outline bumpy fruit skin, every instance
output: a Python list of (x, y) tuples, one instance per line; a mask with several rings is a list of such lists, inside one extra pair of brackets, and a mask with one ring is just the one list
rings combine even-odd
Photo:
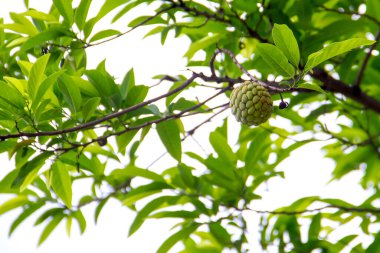
[(270, 117), (273, 111), (273, 102), (271, 97), (269, 93), (265, 87), (259, 84), (249, 81), (247, 81), (242, 84), (233, 90), (230, 99), (230, 106), (231, 110), (237, 121), (247, 125), (259, 125), (267, 121)]

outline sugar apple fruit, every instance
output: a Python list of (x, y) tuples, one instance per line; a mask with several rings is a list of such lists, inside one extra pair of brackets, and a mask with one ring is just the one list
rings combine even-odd
[(267, 121), (270, 117), (272, 113), (273, 109), (273, 102), (271, 97), (269, 93), (265, 87), (257, 83), (249, 81), (246, 81), (239, 86), (235, 88), (232, 92), (230, 99), (230, 105), (232, 112), (235, 117), (237, 121), (247, 125), (259, 125)]

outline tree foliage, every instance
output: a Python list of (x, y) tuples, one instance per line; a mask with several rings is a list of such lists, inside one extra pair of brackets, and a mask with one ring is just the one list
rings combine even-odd
[[(81, 0), (77, 6), (67, 0), (53, 0), (48, 12), (32, 9), (25, 0), (26, 12), (10, 13), (11, 23), (0, 19), (0, 152), (8, 154), (14, 165), (0, 182), (0, 193), (12, 197), (0, 205), (0, 214), (18, 211), (19, 215), (12, 223), (9, 234), (38, 210), (41, 214), (34, 223), (44, 227), (38, 243), (43, 243), (59, 223), (66, 222), (69, 231), (73, 220), (78, 222), (81, 232), (85, 231), (88, 218), (83, 216), (81, 209), (90, 203), (95, 204), (95, 221), (111, 197), (137, 213), (128, 234), (133, 235), (148, 219), (176, 218), (178, 223), (172, 234), (156, 252), (166, 252), (179, 242), (183, 243), (182, 252), (221, 252), (227, 248), (235, 252), (247, 252), (250, 247), (245, 213), (260, 217), (260, 241), (256, 243), (264, 250), (272, 248), (279, 252), (340, 252), (345, 249), (351, 252), (376, 252), (380, 251), (379, 210), (375, 203), (379, 201), (380, 161), (380, 58), (379, 53), (380, 21), (380, 2), (376, 0), (352, 0), (348, 1), (326, 0), (214, 0), (210, 1), (166, 0), (159, 1), (145, 0), (106, 0), (92, 17), (88, 13), (93, 4), (91, 0)], [(323, 143), (325, 156), (333, 160), (335, 165), (331, 180), (338, 180), (357, 170), (362, 171), (361, 188), (368, 190), (367, 198), (357, 205), (338, 199), (328, 199), (317, 196), (305, 197), (277, 210), (255, 209), (261, 198), (256, 191), (273, 178), (284, 176), (277, 166), (303, 145), (317, 141)], [(150, 29), (146, 36), (156, 36), (164, 44), (169, 34), (188, 37), (191, 43), (185, 55), (189, 69), (186, 74), (173, 76), (164, 73), (157, 77), (160, 86), (170, 85), (168, 91), (158, 94), (154, 87), (136, 84), (133, 69), (129, 70), (121, 81), (115, 79), (103, 60), (94, 70), (87, 67), (87, 49), (118, 38), (144, 26)], [(231, 87), (246, 80), (253, 80), (265, 86), (271, 93), (276, 106), (271, 119), (258, 127), (239, 126), (237, 143), (232, 144), (229, 114), (227, 110)], [(150, 142), (153, 134), (158, 135), (171, 160), (166, 168), (140, 167), (140, 161), (150, 156), (139, 149), (141, 145)], [(216, 116), (221, 121), (209, 135), (208, 143), (213, 150), (210, 154), (186, 150), (186, 140)], [(96, 25), (108, 16), (116, 23), (143, 6), (156, 10), (152, 16), (139, 16), (130, 22), (123, 31), (108, 29), (99, 31)], [(331, 237), (335, 229), (354, 220), (360, 220), (360, 229), (341, 234), (338, 240)], [(88, 193), (74, 192), (71, 185), (89, 179), (93, 184)], [(370, 245), (360, 242), (360, 235), (372, 238)], [(211, 94), (203, 100), (196, 99), (196, 93)], [(284, 99), (289, 106), (281, 110), (277, 106)], [(288, 122), (286, 127), (278, 127), (277, 120)], [(110, 167), (111, 161), (121, 167)]]

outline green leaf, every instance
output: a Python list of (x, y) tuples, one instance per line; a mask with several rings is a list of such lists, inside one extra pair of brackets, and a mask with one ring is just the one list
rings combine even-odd
[(29, 201), (28, 197), (25, 195), (19, 195), (15, 197), (6, 201), (0, 205), (0, 215), (1, 215), (9, 211), (24, 205), (28, 203)]
[(70, 210), (72, 206), (72, 188), (71, 177), (69, 174), (69, 168), (64, 164), (58, 161), (52, 165), (51, 170), (51, 185), (54, 191), (57, 195), (64, 203)]
[(66, 22), (70, 25), (72, 25), (73, 21), (73, 15), (72, 0), (53, 0), (53, 3), (60, 13), (64, 18)]
[[(1, 179), (0, 184), (0, 193), (17, 193), (18, 191), (18, 189), (12, 189), (12, 184), (17, 176), (17, 175), (19, 171), (17, 170), (13, 170), (11, 171)], [(11, 141), (10, 144), (12, 143)], [(13, 143), (12, 146), (14, 145)], [(6, 149), (6, 146), (5, 147)]]
[(26, 88), (27, 90), (27, 80), (23, 79), (18, 79), (13, 77), (5, 76), (2, 78), (9, 84), (10, 84), (18, 90), (22, 95), (26, 95), (27, 93)]
[(14, 112), (20, 112), (24, 106), (26, 101), (24, 99), (19, 91), (11, 85), (2, 81), (0, 81), (0, 91), (1, 89), (0, 96), (0, 107), (9, 111)]
[(54, 40), (60, 37), (66, 37), (75, 38), (75, 34), (69, 30), (61, 27), (52, 27), (47, 30), (37, 34), (34, 36), (29, 38), (26, 42), (21, 45), (20, 51), (21, 53), (35, 47), (39, 47), (45, 42), (50, 40)]
[(164, 26), (157, 26), (155, 27), (147, 33), (145, 34), (144, 39), (150, 36), (155, 34), (160, 33), (167, 27)]
[(93, 42), (99, 40), (116, 35), (122, 34), (121, 33), (121, 32), (117, 30), (111, 29), (107, 29), (109, 30), (104, 30), (97, 33), (90, 38), (89, 42)]
[(166, 203), (178, 200), (179, 196), (163, 196), (153, 200), (147, 204), (139, 211), (130, 227), (129, 232), (129, 236), (130, 236), (136, 232), (141, 226), (144, 222), (146, 218), (149, 214), (155, 210), (156, 210), (161, 207), (167, 206)]
[(285, 77), (293, 77), (295, 73), (294, 67), (289, 63), (287, 58), (283, 52), (278, 48), (275, 46), (271, 44), (265, 43), (260, 43), (262, 44), (258, 44), (256, 48), (257, 52), (261, 55), (263, 59), (276, 73)]
[(380, 250), (380, 233), (377, 233), (374, 238), (374, 241), (370, 244), (365, 252), (366, 253), (378, 253)]
[(46, 226), (41, 235), (39, 240), (38, 245), (41, 245), (48, 237), (56, 227), (62, 220), (64, 218), (63, 214), (59, 213), (58, 212), (53, 218)]
[(224, 160), (227, 164), (228, 163), (232, 165), (235, 165), (237, 160), (235, 154), (228, 143), (226, 137), (221, 134), (220, 132), (216, 131), (215, 131), (210, 134), (209, 139), (212, 146), (218, 155), (219, 158)]
[(231, 236), (227, 231), (221, 224), (217, 222), (214, 222), (209, 224), (209, 228), (211, 233), (222, 245), (226, 245), (227, 246), (231, 244)]
[(149, 87), (143, 85), (139, 85), (137, 86), (133, 86), (129, 91), (128, 89), (128, 94), (125, 99), (126, 103), (125, 103), (127, 107), (135, 105), (139, 103), (143, 102), (148, 93), (149, 89)]
[(79, 30), (83, 30), (86, 20), (88, 13), (92, 0), (81, 0), (79, 5), (75, 12), (75, 22)]
[(297, 88), (300, 88), (312, 90), (322, 93), (326, 93), (319, 85), (312, 83), (299, 83), (301, 84), (297, 84)]
[(215, 45), (219, 40), (225, 36), (224, 34), (212, 34), (214, 35), (204, 37), (201, 39), (195, 42), (191, 43), (191, 44), (188, 50), (185, 54), (184, 57), (186, 57), (189, 59), (191, 59), (198, 50), (204, 49), (211, 45)]
[(23, 15), (32, 17), (32, 18), (46, 21), (53, 22), (57, 22), (57, 20), (53, 15), (47, 14), (43, 12), (32, 9), (30, 9), (21, 14), (23, 14)]
[(88, 145), (84, 150), (85, 152), (89, 152), (96, 156), (102, 155), (108, 158), (114, 159), (116, 161), (120, 162), (120, 161), (117, 155), (113, 151), (107, 150), (97, 145)]
[(23, 140), (17, 143), (13, 148), (14, 149), (9, 150), (8, 154), (8, 158), (11, 159), (16, 152), (17, 152), (24, 147), (26, 147), (35, 142), (35, 139), (25, 139), (27, 140)]
[(194, 232), (194, 231), (201, 225), (196, 223), (192, 223), (188, 225), (184, 227), (183, 227), (177, 232), (170, 236), (160, 247), (157, 251), (157, 253), (165, 253), (169, 251), (175, 244), (181, 240), (186, 239), (190, 236), (190, 234)]
[(270, 141), (269, 136), (266, 132), (262, 131), (261, 133), (254, 136), (250, 144), (245, 157), (245, 167), (248, 172), (255, 172), (258, 165), (258, 161), (259, 161), (262, 154), (266, 148), (267, 147), (271, 144)]
[(133, 130), (131, 131), (127, 131), (127, 132), (120, 135), (116, 137), (116, 139), (118, 147), (118, 151), (121, 153), (125, 153), (126, 148), (135, 136), (137, 134), (138, 130)]
[(51, 54), (46, 54), (37, 59), (37, 60), (33, 65), (30, 71), (28, 83), (28, 89), (29, 96), (33, 99), (35, 98), (37, 91), (38, 90), (40, 85), (44, 79), (44, 74), (50, 55)]
[(100, 97), (94, 97), (87, 100), (83, 103), (82, 111), (83, 119), (85, 122), (91, 119), (94, 115), (94, 113), (99, 105), (100, 105), (101, 99)]
[(128, 25), (128, 27), (137, 27), (143, 25), (161, 24), (165, 24), (167, 22), (159, 16), (156, 16), (152, 18), (152, 16), (140, 16), (132, 20)]
[(290, 62), (297, 68), (299, 63), (300, 58), (300, 54), (298, 44), (296, 38), (295, 38), (291, 29), (289, 29), (287, 25), (275, 24), (273, 29), (272, 31), (272, 35), (275, 45), (282, 50), (282, 51)]
[(195, 186), (196, 178), (193, 176), (192, 171), (195, 168), (192, 168), (182, 163), (180, 164), (178, 164), (179, 173), (183, 182), (184, 182), (186, 186), (190, 188), (194, 188)]
[(145, 2), (145, 0), (139, 0), (129, 3), (122, 8), (124, 9), (122, 9), (113, 17), (112, 22), (113, 23), (120, 19), (121, 17), (125, 16), (125, 14), (135, 7)]
[(140, 177), (148, 179), (159, 182), (165, 182), (164, 178), (160, 175), (152, 171), (146, 169), (142, 169), (135, 166), (129, 165), (123, 170), (123, 174), (129, 177)]
[(366, 10), (368, 14), (379, 21), (380, 21), (379, 17), (380, 9), (380, 4), (379, 0), (367, 0), (366, 3)]
[(38, 217), (34, 224), (34, 226), (36, 226), (43, 223), (43, 222), (49, 218), (56, 216), (63, 215), (63, 212), (68, 209), (64, 208), (51, 208), (53, 209), (49, 209), (42, 214)]
[(22, 186), (20, 190), (22, 191), (23, 190), (32, 182), (33, 178), (31, 178), (28, 180), (26, 180), (29, 174), (33, 172), (38, 172), (41, 167), (43, 166), (47, 158), (49, 158), (52, 154), (52, 152), (43, 152), (26, 163), (21, 167), (17, 176), (13, 182), (11, 187), (18, 187)]
[(122, 201), (124, 205), (128, 205), (135, 204), (136, 201), (141, 199), (155, 194), (162, 191), (164, 189), (172, 189), (172, 186), (169, 185), (163, 182), (154, 182), (149, 184), (140, 186), (131, 190)]
[(161, 32), (161, 45), (164, 45), (169, 31), (171, 30), (171, 27), (165, 27)]
[(9, 236), (11, 236), (17, 227), (26, 219), (31, 215), (45, 204), (43, 201), (39, 201), (41, 202), (33, 203), (29, 204), (27, 208), (25, 208), (21, 214), (14, 220), (10, 228), (9, 232)]
[(199, 213), (196, 211), (187, 211), (181, 210), (179, 211), (167, 211), (157, 212), (149, 216), (149, 218), (157, 218), (155, 219), (162, 218), (174, 218), (191, 219), (195, 219), (199, 217)]
[(71, 234), (72, 221), (74, 219), (70, 216), (69, 215), (66, 219), (66, 232), (68, 236), (69, 238)]
[(86, 70), (85, 73), (89, 80), (93, 85), (96, 89), (101, 97), (104, 103), (110, 107), (118, 108), (120, 107), (121, 99), (119, 89), (112, 77), (106, 72), (104, 70), (100, 70), (96, 69), (97, 70)]
[(32, 102), (32, 110), (35, 110), (41, 102), (45, 97), (51, 100), (53, 99), (53, 95), (55, 99), (55, 96), (53, 92), (53, 89), (51, 89), (56, 82), (59, 77), (65, 72), (63, 71), (58, 71), (52, 74), (44, 80), (43, 81), (38, 87), (36, 94), (33, 101)]
[(102, 200), (101, 200), (97, 206), (95, 210), (94, 221), (95, 219), (95, 225), (98, 221), (98, 219), (100, 214), (103, 209), (103, 208), (109, 199), (110, 198), (106, 198)]
[(80, 89), (81, 93), (82, 93), (90, 97), (99, 97), (100, 95), (95, 86), (90, 82), (79, 77), (73, 76), (68, 76), (73, 83)]
[[(236, 166), (220, 158), (216, 159), (214, 157), (210, 156), (204, 162), (208, 169), (215, 173), (219, 174), (221, 176), (226, 180), (236, 180), (236, 174), (235, 172)], [(235, 182), (237, 181), (234, 181), (234, 183), (230, 183), (229, 186), (233, 186)]]
[(38, 31), (35, 25), (27, 18), (22, 14), (15, 13), (13, 12), (9, 12), (10, 18), (16, 22), (12, 24), (5, 24), (3, 28), (12, 30), (17, 33), (24, 33), (32, 36), (38, 33)]
[(33, 63), (32, 62), (20, 60), (20, 61), (17, 62), (17, 63), (19, 66), (22, 72), (25, 76), (29, 76), (30, 71), (33, 65)]
[(345, 201), (340, 199), (321, 199), (320, 201), (324, 202), (331, 205), (340, 207), (349, 208), (355, 208), (356, 206)]
[(300, 247), (302, 246), (301, 237), (300, 226), (296, 217), (294, 216), (290, 216), (286, 225), (287, 227), (287, 231), (289, 235), (291, 241), (295, 247)]
[(84, 216), (83, 215), (82, 211), (80, 210), (78, 210), (72, 213), (73, 217), (77, 220), (80, 230), (81, 234), (83, 234), (86, 228), (87, 224)]
[[(177, 111), (175, 110), (182, 111), (183, 111), (193, 107), (199, 105), (199, 101), (195, 101), (184, 99), (186, 98), (181, 97), (175, 102), (170, 104), (170, 107), (172, 111)], [(204, 105), (202, 106), (197, 108), (196, 111), (203, 112), (205, 112), (207, 108), (208, 107)]]
[(181, 162), (182, 150), (182, 148), (180, 134), (179, 128), (177, 122), (174, 120), (167, 120), (157, 124), (157, 131), (160, 138), (162, 142), (171, 156), (179, 162)]
[(319, 196), (311, 196), (307, 197), (301, 198), (292, 203), (291, 205), (287, 207), (283, 207), (276, 210), (277, 211), (283, 211), (292, 212), (303, 211), (310, 205), (321, 198), (317, 197)]
[(99, 20), (102, 18), (110, 12), (116, 8), (128, 2), (128, 0), (106, 0), (100, 10), (96, 17), (97, 20)]
[(135, 82), (134, 71), (132, 67), (127, 73), (124, 78), (120, 87), (120, 93), (123, 100), (125, 100), (129, 92), (135, 85)]
[(362, 38), (352, 38), (354, 39), (349, 39), (344, 41), (331, 43), (331, 44), (320, 50), (316, 52), (315, 52), (308, 56), (308, 59), (304, 69), (304, 73), (306, 73), (323, 62), (338, 55), (345, 53), (355, 48), (362, 46), (372, 45), (375, 41), (370, 40)]
[(317, 213), (312, 219), (311, 223), (309, 227), (308, 236), (308, 240), (310, 241), (314, 240), (318, 240), (319, 238), (319, 234), (321, 230), (321, 223), (322, 217), (321, 213)]
[(58, 85), (62, 93), (64, 98), (68, 104), (71, 111), (75, 114), (79, 112), (81, 108), (82, 101), (82, 97), (80, 91), (80, 90), (77, 85), (75, 85), (68, 76), (69, 75), (63, 74), (58, 80)]
[(234, 0), (231, 5), (233, 9), (236, 9), (244, 11), (248, 13), (252, 13), (256, 11), (257, 11), (257, 6), (254, 1), (240, 0)]

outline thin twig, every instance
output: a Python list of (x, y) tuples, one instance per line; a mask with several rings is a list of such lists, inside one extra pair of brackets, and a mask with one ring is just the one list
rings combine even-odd
[(323, 83), (322, 87), (325, 91), (329, 91), (335, 93), (340, 93), (352, 99), (361, 104), (367, 108), (372, 110), (380, 114), (380, 101), (376, 100), (375, 98), (368, 95), (363, 92), (358, 93), (360, 94), (354, 94), (353, 87), (348, 85), (340, 80), (338, 80), (329, 75), (324, 69), (314, 68), (311, 74), (312, 77), (322, 82)]
[(380, 36), (380, 28), (377, 32), (375, 39), (376, 42), (373, 44), (371, 46), (365, 57), (361, 66), (354, 84), (355, 87), (359, 87), (361, 82), (364, 75), (365, 70), (368, 63), (369, 59), (371, 56), (374, 49), (375, 49), (379, 42)]
[(285, 211), (265, 210), (259, 210), (248, 208), (244, 210), (250, 211), (261, 214), (283, 215), (289, 215), (293, 216), (294, 215), (298, 215), (308, 213), (320, 212), (326, 209), (338, 209), (346, 212), (357, 213), (363, 213), (378, 214), (380, 213), (380, 209), (371, 208), (353, 207), (347, 207), (336, 205), (328, 205), (323, 207), (312, 209), (306, 209), (295, 211)]
[[(270, 85), (256, 78), (252, 75), (239, 63), (234, 54), (230, 50), (226, 49), (217, 48), (215, 54), (216, 55), (223, 52), (230, 56), (230, 57), (238, 68), (245, 74), (253, 81), (263, 86), (269, 88), (267, 89), (273, 90), (279, 92), (283, 92), (288, 90), (290, 89), (286, 89)], [(215, 59), (215, 57), (212, 58)]]
[(159, 11), (154, 15), (147, 18), (139, 23), (135, 26), (134, 26), (130, 29), (122, 33), (116, 35), (107, 39), (94, 43), (89, 43), (84, 46), (84, 48), (86, 48), (98, 45), (111, 41), (127, 34), (131, 32), (137, 28), (144, 25), (158, 16), (172, 9), (176, 8), (176, 6), (174, 5), (172, 5), (168, 7)]
[(107, 135), (96, 138), (84, 143), (76, 143), (76, 144), (66, 148), (58, 148), (54, 150), (56, 151), (60, 151), (65, 152), (76, 149), (79, 147), (86, 147), (93, 143), (100, 142), (98, 141), (113, 136), (119, 136), (127, 132), (133, 131), (134, 130), (138, 130), (151, 125), (161, 123), (161, 122), (173, 119), (177, 119), (186, 116), (186, 113), (193, 111), (202, 106), (208, 102), (226, 91), (230, 87), (227, 87), (200, 103), (180, 112), (175, 114), (172, 114), (162, 118), (146, 122), (142, 124), (136, 126), (128, 127), (120, 131), (111, 133)]
[(190, 136), (194, 134), (196, 130), (205, 124), (209, 122), (215, 117), (226, 110), (228, 107), (229, 103), (227, 103), (223, 105), (220, 107), (224, 107), (222, 109), (215, 113), (211, 116), (193, 128), (191, 130), (187, 131), (187, 135), (185, 136), (183, 140), (187, 138), (186, 137)]
[(365, 14), (361, 14), (357, 12), (354, 12), (345, 10), (341, 11), (336, 9), (332, 9), (321, 5), (320, 8), (326, 11), (333, 12), (341, 14), (350, 15), (350, 16), (355, 15), (357, 15), (367, 19), (371, 21), (380, 26), (380, 21), (373, 17), (369, 15)]
[(166, 75), (161, 78), (160, 79), (157, 83), (149, 87), (151, 88), (155, 87), (159, 85), (164, 81), (168, 81), (173, 82), (180, 81), (176, 79), (176, 78), (169, 75)]
[(166, 151), (164, 152), (150, 163), (146, 168), (148, 170), (155, 164), (159, 161), (167, 154), (168, 154), (168, 151)]
[(109, 114), (102, 118), (69, 128), (64, 129), (60, 130), (41, 132), (21, 132), (14, 134), (0, 135), (0, 140), (4, 140), (12, 138), (27, 137), (51, 136), (61, 135), (91, 128), (103, 122), (122, 116), (130, 112), (134, 111), (147, 105), (167, 97), (176, 93), (184, 89), (194, 81), (198, 76), (194, 73), (189, 79), (187, 79), (184, 83), (178, 87), (164, 94), (146, 101), (113, 113)]

